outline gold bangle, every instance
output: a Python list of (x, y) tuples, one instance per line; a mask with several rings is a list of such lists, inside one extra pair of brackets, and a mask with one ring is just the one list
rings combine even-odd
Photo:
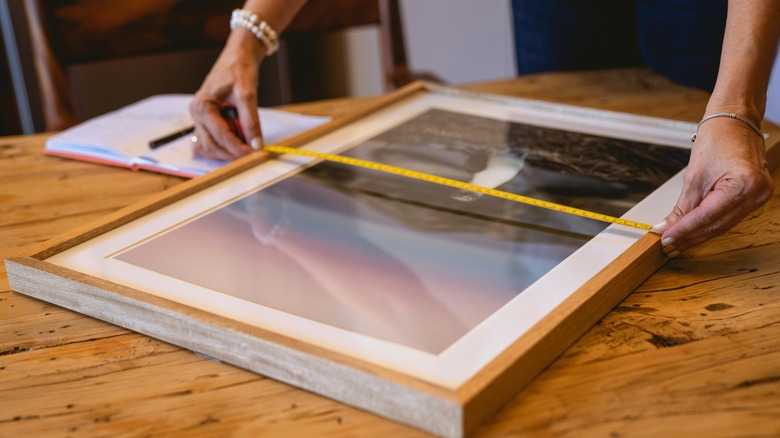
[(748, 126), (757, 134), (761, 137), (762, 141), (765, 141), (765, 137), (764, 134), (758, 126), (752, 121), (748, 118), (739, 114), (733, 113), (716, 113), (705, 117), (701, 120), (697, 126), (696, 130), (691, 137), (691, 141), (694, 142), (697, 136), (699, 129), (703, 123), (714, 118), (721, 117), (726, 117), (735, 119), (740, 121), (744, 123)]

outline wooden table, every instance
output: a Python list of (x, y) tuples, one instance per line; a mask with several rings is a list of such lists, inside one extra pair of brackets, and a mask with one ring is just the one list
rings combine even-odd
[[(760, 215), (753, 215), (728, 233), (671, 260), (577, 342), (475, 433), (479, 436), (532, 435), (658, 436), (665, 435), (749, 436), (780, 435), (780, 201), (776, 194)], [(0, 436), (188, 435), (231, 436), (283, 435), (415, 436), (423, 433), (330, 400), (123, 329), (10, 291), (4, 274), (0, 278)], [(45, 156), (41, 152), (46, 135), (0, 138), (0, 255), (5, 258), (86, 222), (183, 181), (174, 177), (120, 169)], [(472, 89), (690, 121), (701, 118), (708, 94), (677, 86), (641, 69), (583, 73), (547, 74), (465, 87)], [(371, 104), (371, 98), (303, 104), (287, 108), (311, 114), (336, 115)], [(774, 171), (775, 182), (780, 186), (780, 172)]]

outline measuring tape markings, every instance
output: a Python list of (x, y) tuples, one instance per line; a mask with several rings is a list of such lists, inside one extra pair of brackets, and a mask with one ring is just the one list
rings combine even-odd
[(264, 151), (279, 154), (287, 154), (312, 157), (326, 161), (334, 162), (407, 177), (433, 183), (485, 194), (495, 197), (517, 202), (601, 221), (627, 226), (651, 232), (652, 226), (642, 223), (576, 208), (538, 199), (472, 184), (439, 176), (424, 173), (380, 163), (344, 156), (276, 145), (268, 145), (263, 147)]

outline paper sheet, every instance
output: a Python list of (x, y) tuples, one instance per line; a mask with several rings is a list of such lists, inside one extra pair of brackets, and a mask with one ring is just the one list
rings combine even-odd
[[(184, 173), (196, 175), (202, 175), (227, 163), (222, 161), (211, 160), (195, 156), (192, 151), (192, 145), (190, 141), (190, 136), (185, 136), (145, 154), (142, 158), (148, 159), (159, 165), (170, 166)], [(263, 133), (263, 140), (265, 144), (274, 144), (318, 126), (330, 120), (330, 117), (323, 117), (307, 116), (289, 112), (265, 108), (259, 108), (258, 113), (261, 121)]]

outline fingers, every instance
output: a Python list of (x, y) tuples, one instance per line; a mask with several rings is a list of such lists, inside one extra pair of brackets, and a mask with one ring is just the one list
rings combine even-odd
[(257, 109), (257, 97), (255, 93), (243, 93), (239, 98), (239, 103), (236, 107), (240, 124), (242, 128), (245, 139), (252, 149), (259, 150), (262, 146), (262, 134), (260, 122)]
[(692, 247), (724, 233), (739, 223), (742, 219), (765, 203), (774, 191), (774, 185), (767, 170), (756, 173), (744, 172), (722, 178), (716, 184), (705, 196), (699, 196), (696, 190), (690, 186), (684, 190), (671, 214), (663, 221), (653, 227), (653, 231), (662, 233), (662, 243), (664, 252), (671, 258)]
[(217, 147), (212, 147), (215, 143), (213, 139), (205, 130), (200, 130), (196, 129), (191, 138), (193, 145), (193, 151), (196, 155), (213, 160), (226, 161), (234, 159), (234, 157), (228, 153), (225, 149)]
[(667, 220), (667, 226), (662, 235), (662, 243), (664, 252), (670, 257), (674, 257), (691, 247), (724, 233), (735, 225), (746, 215), (750, 212), (745, 202), (734, 205), (729, 195), (713, 193), (706, 198), (702, 204), (684, 214), (679, 206), (676, 206), (674, 211)]
[(214, 101), (196, 96), (190, 104), (190, 112), (195, 122), (194, 136), (198, 139), (194, 152), (198, 155), (209, 159), (226, 160), (232, 160), (251, 153), (252, 149), (241, 141), (231, 130), (229, 125), (222, 117), (220, 113), (220, 105)]

